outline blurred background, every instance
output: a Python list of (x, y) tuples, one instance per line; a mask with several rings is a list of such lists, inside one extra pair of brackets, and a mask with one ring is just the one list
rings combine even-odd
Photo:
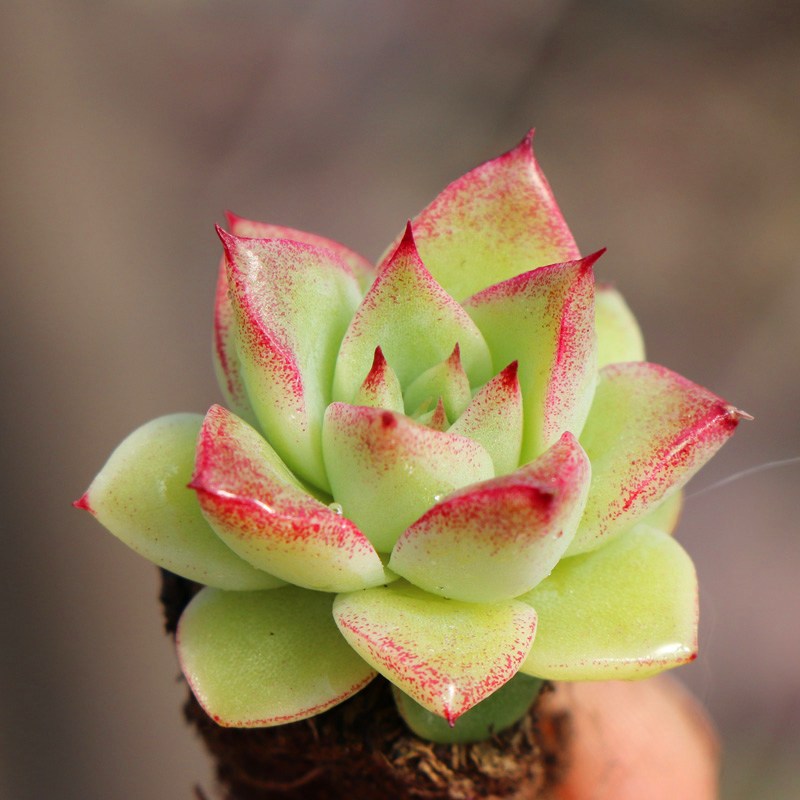
[(617, 283), (643, 324), (651, 360), (667, 365), (756, 415), (691, 484), (679, 537), (697, 562), (702, 588), (701, 657), (679, 675), (709, 707), (725, 743), (723, 798), (797, 798), (800, 782), (800, 606), (799, 466), (776, 467), (691, 497), (737, 472), (800, 455), (800, 271), (798, 267), (800, 204), (800, 15), (796, 3), (759, 0), (489, 0), (483, 2), (328, 0), (316, 2), (30, 0), (5, 5), (2, 69), (3, 348), (3, 561), (0, 668), (0, 796), (11, 800), (189, 798), (194, 785), (211, 785), (207, 758), (181, 719), (182, 689), (171, 643), (161, 632), (157, 572), (71, 506), (117, 443), (139, 423), (178, 409), (202, 412), (219, 398), (210, 366), (210, 313), (219, 247), (212, 229), (224, 210), (322, 233), (376, 258), (402, 225), (451, 179), (515, 144), (535, 124), (537, 153), (583, 252), (607, 246), (598, 278)]

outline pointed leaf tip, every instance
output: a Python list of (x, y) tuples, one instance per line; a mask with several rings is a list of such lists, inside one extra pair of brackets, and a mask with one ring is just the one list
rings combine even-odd
[(416, 252), (416, 247), (411, 220), (407, 220), (407, 222), (399, 247), (413, 248)]
[(72, 506), (77, 509), (84, 510), (94, 515), (94, 511), (91, 506), (89, 500), (89, 494), (87, 490), (81, 497), (74, 501), (73, 500)]

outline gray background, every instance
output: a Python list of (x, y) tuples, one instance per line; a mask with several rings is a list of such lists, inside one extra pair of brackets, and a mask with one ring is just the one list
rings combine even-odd
[[(0, 796), (14, 800), (189, 797), (193, 783), (208, 784), (209, 767), (178, 712), (183, 695), (170, 642), (161, 634), (155, 571), (70, 506), (123, 435), (151, 417), (177, 410), (203, 411), (218, 398), (209, 361), (211, 303), (218, 249), (212, 226), (225, 210), (327, 234), (375, 258), (409, 217), (461, 172), (515, 144), (530, 124), (538, 126), (537, 152), (583, 252), (608, 246), (598, 277), (617, 282), (642, 322), (652, 360), (666, 364), (756, 415), (691, 486), (695, 490), (758, 464), (800, 455), (798, 346), (800, 177), (800, 25), (796, 3), (719, 0), (408, 2), (106, 2), (33, 0), (5, 5), (2, 49), (3, 231), (3, 534)], [(754, 474), (690, 500), (678, 535), (698, 563), (703, 601), (701, 658), (680, 673), (710, 708), (725, 741), (725, 798), (790, 798), (800, 782), (798, 466)]]

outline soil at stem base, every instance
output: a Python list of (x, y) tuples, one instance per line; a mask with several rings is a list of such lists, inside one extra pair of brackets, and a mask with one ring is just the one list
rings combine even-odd
[[(436, 800), (546, 800), (564, 772), (570, 722), (566, 715), (539, 717), (536, 704), (521, 722), (486, 742), (464, 745), (434, 745), (410, 733), (397, 713), (388, 682), (379, 676), (365, 689), (344, 703), (311, 719), (272, 728), (252, 729), (221, 728), (207, 716), (190, 692), (184, 711), (188, 721), (197, 729), (216, 762), (217, 774), (225, 800), (401, 800), (413, 798)], [(162, 600), (168, 633), (174, 634), (180, 614), (199, 587), (162, 569)], [(197, 798), (207, 797), (198, 789)]]

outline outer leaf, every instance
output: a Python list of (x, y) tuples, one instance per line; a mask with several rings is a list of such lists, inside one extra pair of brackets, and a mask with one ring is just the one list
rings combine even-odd
[(477, 742), (487, 740), (515, 724), (527, 714), (544, 684), (541, 679), (517, 673), (506, 683), (459, 718), (456, 724), (451, 727), (446, 720), (424, 708), (393, 685), (393, 695), (399, 714), (414, 733), (424, 740), (443, 744)]
[(593, 549), (628, 527), (686, 483), (732, 434), (742, 416), (739, 411), (709, 391), (658, 365), (642, 362), (609, 365), (601, 371), (596, 396), (581, 439), (593, 467), (592, 483), (584, 517), (569, 552), (573, 554)]
[(512, 598), (529, 590), (550, 574), (573, 538), (585, 504), (591, 473), (590, 465), (581, 447), (571, 434), (565, 433), (559, 441), (535, 461), (509, 475), (464, 488), (450, 495), (431, 509), (405, 531), (396, 543), (389, 565), (391, 570), (427, 591), (443, 596), (471, 602), (489, 603)]
[(187, 488), (194, 462), (195, 444), (203, 417), (195, 414), (175, 414), (153, 420), (130, 434), (115, 450), (86, 493), (75, 505), (89, 511), (112, 533), (136, 552), (158, 565), (186, 578), (208, 585), (231, 590), (265, 589), (280, 586), (283, 582), (243, 561), (219, 539), (203, 517), (194, 492)]
[(592, 266), (602, 253), (601, 251), (581, 260), (543, 267), (491, 287), (467, 300), (463, 305), (487, 339), (496, 369), (517, 359), (519, 363), (519, 377), (524, 403), (524, 432), (522, 448), (522, 462), (529, 461), (551, 446), (565, 430), (579, 434), (590, 408), (596, 377), (596, 348), (593, 311), (594, 281)]
[(449, 432), (470, 437), (481, 444), (491, 455), (497, 476), (514, 470), (519, 465), (523, 431), (523, 419), (522, 396), (518, 376), (518, 362), (514, 361), (484, 386), (475, 396), (465, 411), (450, 427)]
[(538, 266), (578, 258), (580, 254), (557, 206), (549, 186), (533, 155), (532, 130), (516, 148), (478, 167), (452, 183), (425, 209), (413, 220), (413, 229), (423, 259), (437, 279), (454, 298), (461, 300), (490, 285), (513, 277)]
[(213, 336), (213, 364), (218, 384), (227, 405), (238, 415), (252, 424), (257, 424), (255, 413), (252, 408), (241, 372), (241, 365), (237, 348), (237, 327), (234, 309), (229, 296), (226, 258), (223, 256), (220, 261), (215, 296)]
[(326, 710), (349, 698), (371, 681), (375, 673), (348, 645), (338, 631), (330, 614), (333, 596), (286, 586), (270, 592), (229, 593), (205, 588), (193, 599), (181, 617), (177, 634), (178, 652), (184, 674), (198, 700), (209, 715), (220, 725), (241, 728), (274, 726), (308, 718)]
[(595, 301), (595, 324), (598, 340), (598, 369), (612, 363), (632, 361), (643, 361), (645, 357), (644, 341), (637, 321), (621, 294), (610, 285), (596, 286)]
[[(220, 265), (215, 299), (214, 322), (214, 346), (213, 351), (215, 372), (227, 406), (246, 421), (255, 424), (256, 418), (251, 406), (241, 374), (241, 367), (237, 350), (237, 339), (235, 313), (229, 296), (226, 261), (223, 255)], [(370, 284), (374, 276), (374, 269), (368, 261), (345, 246), (317, 235), (290, 228), (249, 220), (228, 212), (226, 216), (230, 233), (240, 237), (275, 239), (287, 239), (331, 250), (352, 269), (354, 274), (365, 289)]]
[(236, 553), (253, 565), (296, 585), (322, 591), (349, 591), (385, 583), (386, 578), (380, 559), (369, 541), (352, 522), (310, 496), (302, 489), (275, 452), (251, 426), (221, 407), (215, 405), (208, 413), (200, 433), (195, 470), (191, 485), (197, 492), (203, 513), (222, 540)]
[(407, 387), (417, 376), (449, 356), (458, 342), (464, 368), (473, 383), (481, 384), (491, 377), (491, 357), (481, 333), (463, 309), (437, 284), (420, 259), (409, 227), (404, 238), (367, 293), (345, 336), (337, 362), (333, 393), (335, 399), (350, 402), (370, 367), (376, 346), (380, 346), (403, 386)]
[(291, 468), (306, 480), (324, 489), (329, 488), (322, 461), (320, 436), (322, 415), (329, 401), (334, 362), (343, 334), (358, 303), (359, 290), (351, 269), (330, 251), (287, 240), (241, 239), (219, 231), (226, 249), (231, 295), (238, 323), (238, 346), (247, 392), (259, 421), (271, 444)]
[(319, 235), (292, 228), (246, 219), (230, 212), (226, 212), (229, 231), (236, 236), (261, 239), (285, 239), (332, 251), (335, 255), (349, 266), (363, 288), (367, 288), (374, 278), (375, 270), (372, 264), (364, 257), (342, 244)]
[(375, 350), (372, 367), (354, 398), (354, 404), (378, 408), (382, 408), (400, 413), (404, 412), (404, 402), (401, 388), (396, 375), (387, 362), (379, 345)]
[(457, 344), (452, 353), (448, 358), (429, 369), (412, 382), (405, 393), (405, 403), (407, 412), (413, 415), (422, 407), (434, 407), (437, 401), (441, 397), (446, 415), (449, 419), (455, 419), (463, 413), (472, 398), (469, 380), (461, 365), (459, 344)]
[(338, 596), (334, 604), (334, 617), (345, 638), (362, 657), (389, 680), (425, 708), (453, 723), (459, 716), (506, 683), (517, 671), (530, 649), (536, 628), (536, 615), (529, 606), (512, 600), (494, 604), (476, 605), (436, 597), (399, 581), (389, 586)]
[(331, 479), (335, 499), (343, 506), (344, 512), (370, 539), (379, 552), (389, 552), (402, 531), (444, 495), (465, 485), (492, 477), (493, 470), (490, 456), (478, 443), (468, 438), (432, 430), (401, 415), (378, 409), (334, 403), (326, 411), (323, 438), (325, 458)]
[(693, 660), (697, 649), (697, 581), (691, 560), (678, 543), (667, 534), (639, 524), (621, 537), (593, 553), (562, 560), (550, 577), (522, 598), (537, 610), (539, 625), (536, 644), (521, 669), (526, 673), (554, 680), (602, 680), (642, 678)]

